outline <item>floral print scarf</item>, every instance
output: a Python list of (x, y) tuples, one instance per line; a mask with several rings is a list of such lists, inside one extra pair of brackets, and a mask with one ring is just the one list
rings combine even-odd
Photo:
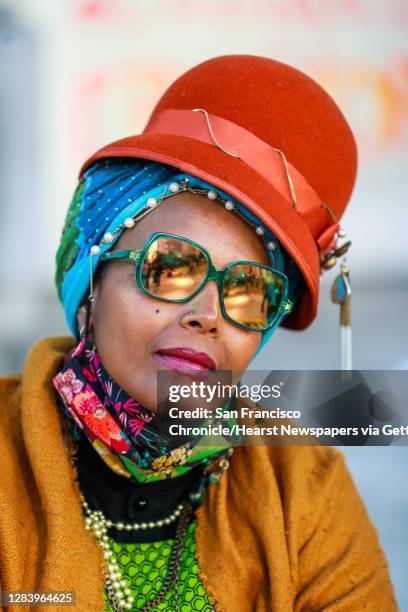
[[(157, 424), (157, 415), (130, 396), (120, 387), (104, 368), (94, 344), (87, 338), (82, 338), (77, 346), (66, 355), (62, 368), (53, 379), (53, 384), (58, 394), (59, 405), (68, 421), (71, 436), (74, 443), (84, 434), (101, 457), (113, 471), (136, 482), (149, 482), (181, 475), (199, 463), (211, 463), (218, 460), (220, 455), (239, 442), (239, 438), (219, 438), (219, 444), (210, 446), (204, 443), (204, 438), (188, 438), (186, 442), (180, 445), (180, 441), (160, 433)], [(231, 426), (231, 420), (225, 418), (224, 423)]]

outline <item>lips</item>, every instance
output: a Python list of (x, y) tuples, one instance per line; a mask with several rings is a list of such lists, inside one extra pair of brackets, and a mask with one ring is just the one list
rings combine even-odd
[(216, 370), (216, 365), (212, 358), (203, 352), (198, 352), (191, 349), (178, 347), (179, 348), (160, 349), (156, 354), (167, 356), (186, 361), (186, 365), (190, 364), (200, 366), (209, 370)]

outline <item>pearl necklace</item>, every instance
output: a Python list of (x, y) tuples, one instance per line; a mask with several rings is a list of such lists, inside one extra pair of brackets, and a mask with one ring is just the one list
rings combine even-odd
[(83, 500), (83, 506), (87, 517), (85, 520), (85, 525), (91, 528), (95, 521), (100, 523), (102, 520), (107, 528), (114, 528), (118, 530), (133, 531), (144, 530), (156, 528), (172, 524), (179, 516), (183, 508), (182, 504), (178, 505), (175, 511), (165, 518), (153, 521), (138, 523), (134, 523), (114, 522), (108, 519), (106, 519), (101, 511), (91, 511), (87, 502)]
[(102, 549), (106, 563), (105, 578), (106, 587), (111, 601), (115, 611), (126, 610), (131, 610), (134, 600), (129, 586), (123, 577), (117, 562), (113, 557), (113, 552), (110, 548), (107, 532), (109, 528), (114, 528), (120, 530), (132, 531), (152, 529), (173, 523), (180, 515), (183, 509), (183, 504), (179, 504), (174, 512), (167, 517), (159, 520), (139, 523), (134, 523), (114, 522), (106, 518), (102, 511), (91, 510), (83, 495), (81, 494), (82, 504), (86, 515), (85, 522), (85, 528), (92, 531), (99, 544)]
[[(91, 510), (82, 493), (80, 495), (84, 511), (86, 515), (85, 522), (85, 528), (92, 531), (102, 549), (106, 563), (105, 578), (106, 589), (113, 608), (115, 612), (120, 612), (124, 610), (131, 610), (134, 602), (130, 587), (123, 578), (118, 564), (110, 547), (107, 532), (108, 528), (114, 528), (119, 530), (132, 531), (151, 529), (168, 525), (179, 519), (170, 560), (168, 573), (161, 590), (158, 595), (144, 606), (141, 612), (146, 612), (159, 603), (169, 589), (172, 583), (174, 583), (176, 601), (182, 549), (188, 526), (193, 512), (192, 503), (195, 505), (203, 501), (205, 486), (203, 478), (200, 487), (189, 495), (190, 501), (178, 505), (176, 509), (166, 518), (148, 522), (136, 523), (113, 522), (105, 517), (102, 511)], [(210, 472), (211, 464), (204, 470), (210, 484), (218, 483), (222, 475), (229, 466), (229, 459), (234, 452), (234, 448), (229, 448), (218, 460), (218, 469)]]

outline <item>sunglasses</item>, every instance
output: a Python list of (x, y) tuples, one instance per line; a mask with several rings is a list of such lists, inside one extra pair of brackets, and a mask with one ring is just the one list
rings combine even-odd
[(221, 310), (226, 320), (243, 329), (261, 332), (269, 330), (278, 324), (282, 317), (292, 310), (293, 304), (288, 298), (288, 277), (273, 268), (251, 261), (234, 261), (221, 270), (215, 268), (206, 249), (192, 240), (175, 234), (156, 232), (147, 240), (142, 249), (123, 250), (106, 252), (99, 259), (104, 262), (123, 260), (135, 264), (135, 277), (137, 287), (145, 294), (162, 301), (174, 303), (185, 303), (192, 299), (209, 281), (214, 280), (218, 286)]

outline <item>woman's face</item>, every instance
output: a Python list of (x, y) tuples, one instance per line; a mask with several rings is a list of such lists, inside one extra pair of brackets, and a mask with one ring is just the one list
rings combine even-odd
[[(163, 349), (184, 348), (207, 354), (214, 362), (217, 370), (245, 371), (261, 340), (261, 334), (242, 329), (227, 321), (222, 315), (216, 282), (211, 281), (187, 303), (171, 303), (160, 301), (144, 294), (136, 287), (134, 266), (121, 262), (107, 263), (100, 280), (96, 280), (90, 318), (90, 333), (106, 370), (126, 392), (151, 410), (156, 410), (157, 371), (169, 369), (157, 352)], [(152, 233), (159, 231), (173, 233), (189, 238), (206, 248), (216, 268), (223, 268), (234, 260), (250, 260), (269, 265), (268, 257), (262, 240), (249, 225), (234, 213), (227, 211), (221, 203), (187, 192), (182, 192), (165, 201), (132, 228), (124, 231), (112, 250), (141, 248)], [(85, 309), (82, 305), (78, 313), (79, 326), (84, 322)]]

